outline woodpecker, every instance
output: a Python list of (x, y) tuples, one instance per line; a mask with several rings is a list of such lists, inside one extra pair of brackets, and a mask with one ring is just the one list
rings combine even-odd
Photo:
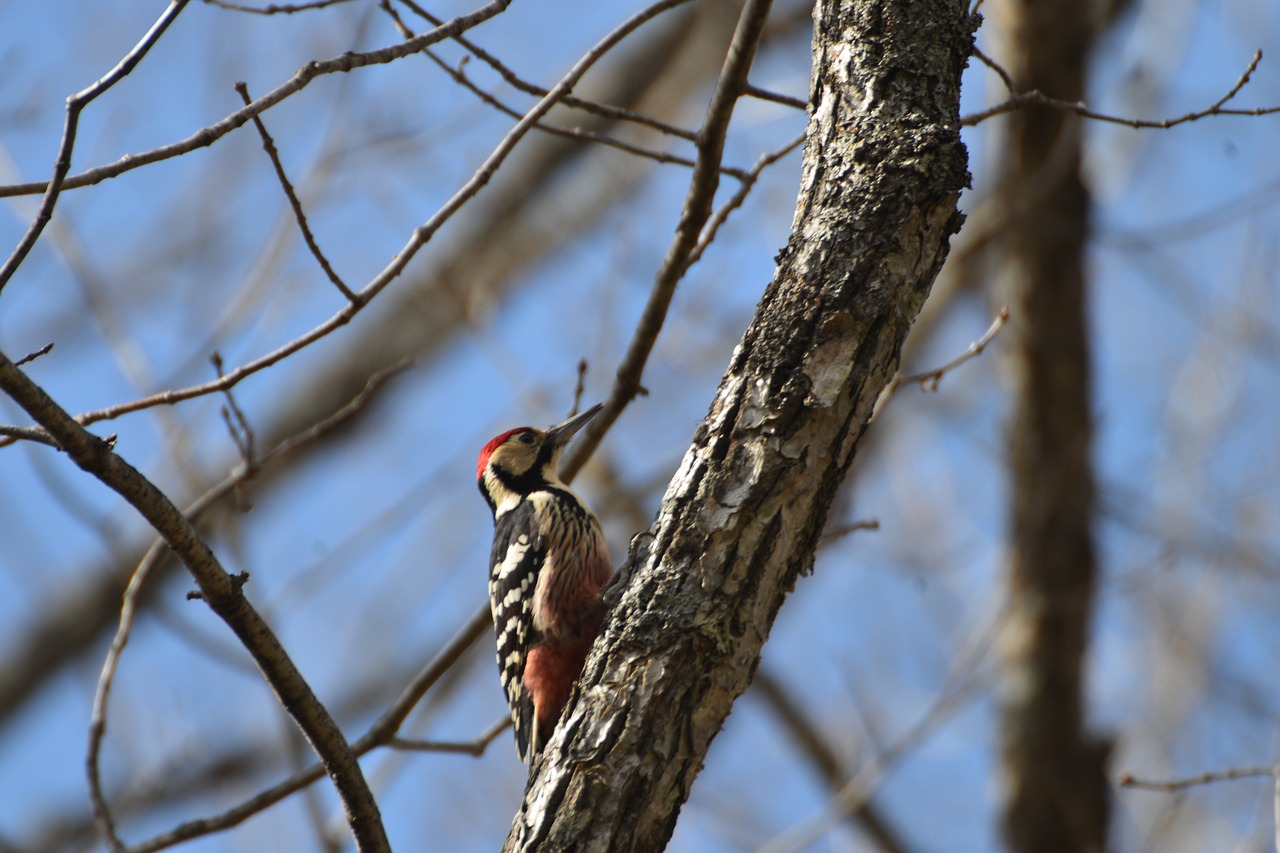
[(477, 483), (494, 516), (495, 530), (490, 563), (489, 591), (501, 681), (511, 709), (519, 755), (523, 762), (539, 754), (549, 739), (599, 630), (603, 615), (602, 591), (613, 570), (599, 521), (586, 504), (560, 480), (557, 471), (561, 452), (572, 436), (602, 409), (598, 405), (545, 431), (526, 426), (499, 434), (483, 447), (477, 461)]

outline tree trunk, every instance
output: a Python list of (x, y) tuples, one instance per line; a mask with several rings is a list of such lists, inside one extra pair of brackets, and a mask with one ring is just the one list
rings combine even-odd
[(848, 468), (880, 394), (895, 372), (904, 338), (947, 254), (949, 238), (961, 225), (956, 203), (969, 178), (959, 133), (959, 87), (974, 28), (965, 0), (825, 0), (815, 10), (811, 119), (793, 231), (773, 278), (670, 487), (650, 533), (637, 538), (610, 596), (612, 609), (569, 707), (543, 756), (534, 764), (528, 792), (504, 850), (662, 850), (713, 739), (754, 672), (763, 645), (786, 593), (813, 564), (815, 549), (837, 487)]
[[(1094, 491), (1091, 463), (1092, 424), (1089, 408), (1089, 358), (1085, 312), (1085, 257), (1090, 201), (1081, 175), (1082, 119), (1066, 111), (1030, 106), (1008, 115), (1006, 165), (999, 194), (1006, 205), (1006, 256), (1002, 281), (1011, 310), (1009, 351), (1015, 377), (1014, 406), (1009, 425), (1010, 471), (1009, 614), (1002, 637), (1003, 667), (1001, 697), (1005, 795), (1003, 827), (1009, 849), (1023, 853), (1075, 853), (1105, 850), (1108, 807), (1104, 745), (1088, 736), (1084, 724), (1083, 677), (1097, 569), (1092, 534)], [(1085, 97), (1085, 69), (1094, 32), (1086, 14), (1070, 0), (1009, 0), (994, 8), (1010, 44), (1007, 68), (1017, 86), (1075, 103)]]

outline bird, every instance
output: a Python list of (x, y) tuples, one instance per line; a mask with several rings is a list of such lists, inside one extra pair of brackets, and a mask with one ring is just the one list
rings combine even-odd
[(505, 431), (486, 443), (477, 458), (477, 485), (495, 518), (488, 587), (501, 683), (510, 706), (520, 760), (530, 762), (545, 748), (600, 629), (604, 613), (602, 594), (613, 570), (600, 522), (587, 504), (558, 477), (558, 464), (565, 445), (604, 407), (600, 403), (544, 431), (527, 426)]

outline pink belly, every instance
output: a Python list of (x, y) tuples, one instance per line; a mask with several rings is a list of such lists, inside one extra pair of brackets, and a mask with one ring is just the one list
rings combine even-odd
[(580, 675), (590, 643), (545, 643), (529, 650), (523, 677), (525, 687), (533, 697), (539, 724), (548, 728), (554, 726), (568, 698), (572, 685)]

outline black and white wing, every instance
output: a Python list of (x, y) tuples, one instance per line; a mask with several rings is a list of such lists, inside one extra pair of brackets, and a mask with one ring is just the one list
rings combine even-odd
[(502, 685), (510, 706), (520, 758), (525, 761), (535, 726), (533, 699), (524, 688), (523, 679), (529, 649), (537, 640), (533, 625), (533, 602), (540, 570), (546, 558), (546, 544), (536, 524), (535, 506), (529, 501), (523, 501), (496, 519), (489, 585), (490, 603), (496, 637), (497, 658)]

